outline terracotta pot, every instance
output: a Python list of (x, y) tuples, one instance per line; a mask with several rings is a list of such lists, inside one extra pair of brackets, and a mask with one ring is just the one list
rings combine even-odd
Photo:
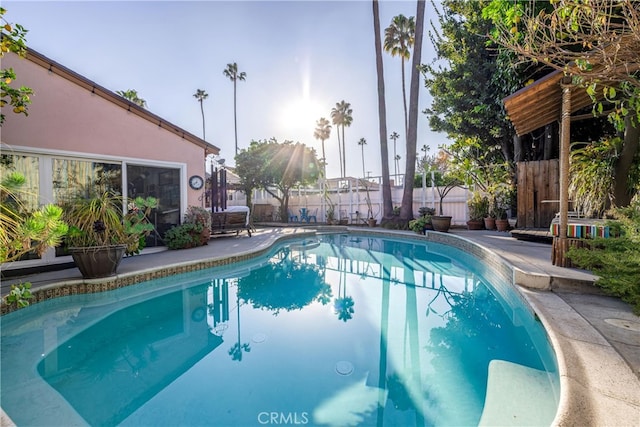
[(486, 217), (485, 219), (484, 217), (484, 225), (487, 230), (494, 230), (496, 227), (496, 222), (495, 218), (490, 217)]
[(432, 216), (432, 222), (433, 230), (435, 231), (444, 232), (448, 232), (449, 229), (451, 224), (452, 217), (450, 216)]
[(484, 221), (482, 220), (471, 220), (467, 221), (467, 226), (469, 230), (483, 230), (484, 228)]
[(109, 246), (89, 247), (70, 247), (69, 251), (76, 265), (82, 274), (83, 278), (98, 278), (107, 277), (115, 275), (118, 267), (122, 259), (126, 249), (126, 245), (113, 245)]
[(375, 227), (377, 222), (377, 219), (373, 218), (369, 218), (371, 219), (368, 219), (368, 223), (369, 227)]
[(496, 221), (495, 219), (495, 224), (498, 231), (507, 231), (510, 229), (510, 225), (508, 220), (506, 219), (497, 219)]

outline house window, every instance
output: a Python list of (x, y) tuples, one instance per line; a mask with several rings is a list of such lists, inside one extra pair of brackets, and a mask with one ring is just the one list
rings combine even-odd
[[(7, 203), (7, 205), (14, 205), (15, 209), (20, 212), (32, 212), (38, 209), (39, 205), (39, 161), (38, 157), (22, 155), (1, 154), (0, 159), (0, 174), (4, 179), (8, 174), (16, 172), (21, 174), (25, 179), (25, 183), (20, 187), (19, 191), (12, 200), (2, 200), (2, 203)], [(20, 257), (19, 260), (39, 259), (40, 257), (35, 252), (29, 252)]]
[(94, 195), (101, 194), (106, 191), (111, 191), (122, 194), (122, 167), (120, 164), (99, 162), (83, 160), (77, 160), (54, 158), (52, 166), (53, 170), (53, 201), (58, 204), (67, 202), (79, 197), (82, 198), (89, 198)]
[(39, 161), (38, 157), (22, 155), (14, 155), (2, 154), (0, 157), (0, 169), (2, 177), (6, 177), (9, 173), (16, 172), (24, 176), (25, 180), (25, 184), (20, 187), (20, 202), (23, 209), (27, 211), (35, 211), (39, 206)]
[(167, 230), (180, 223), (180, 202), (181, 198), (180, 181), (180, 169), (176, 168), (156, 167), (127, 164), (127, 197), (131, 199), (138, 197), (154, 197), (158, 199), (158, 207), (152, 211), (149, 220), (154, 224), (156, 232), (147, 237), (146, 246), (152, 246), (163, 245), (162, 238)]

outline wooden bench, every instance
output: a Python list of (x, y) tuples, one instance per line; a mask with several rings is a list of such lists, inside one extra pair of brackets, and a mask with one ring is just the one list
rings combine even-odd
[(240, 231), (246, 230), (250, 238), (251, 236), (251, 228), (248, 219), (248, 212), (213, 212), (211, 216), (211, 234), (222, 234), (235, 231), (237, 236)]

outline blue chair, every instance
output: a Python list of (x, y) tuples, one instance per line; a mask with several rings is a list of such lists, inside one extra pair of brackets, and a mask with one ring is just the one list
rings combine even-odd
[(313, 212), (314, 213), (307, 213), (306, 218), (308, 224), (312, 219), (315, 222), (313, 223), (317, 223), (317, 209), (318, 211), (317, 207)]
[(300, 211), (300, 222), (305, 221), (309, 222), (308, 217), (308, 209), (306, 208), (300, 208), (299, 213)]
[(298, 222), (299, 220), (297, 215), (293, 214), (291, 210), (288, 210), (289, 223), (290, 222)]

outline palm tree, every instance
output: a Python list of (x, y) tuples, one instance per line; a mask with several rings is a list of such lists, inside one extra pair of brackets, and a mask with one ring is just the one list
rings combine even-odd
[(246, 72), (238, 72), (237, 62), (227, 64), (227, 68), (222, 73), (227, 77), (233, 82), (234, 90), (234, 119), (235, 141), (235, 154), (238, 155), (238, 149), (237, 126), (237, 113), (236, 104), (237, 96), (236, 98), (237, 80), (246, 81)]
[(410, 50), (414, 44), (415, 40), (415, 26), (414, 17), (406, 17), (401, 14), (392, 19), (390, 26), (385, 29), (384, 49), (393, 56), (399, 56), (401, 60), (401, 67), (402, 89), (403, 101), (405, 120), (405, 130), (407, 136), (408, 134), (408, 119), (407, 104), (405, 82), (405, 60), (409, 59), (411, 54)]
[[(397, 171), (399, 168), (399, 161), (401, 158), (401, 156), (399, 155), (395, 155), (394, 158), (395, 162), (395, 166), (396, 174), (397, 176)], [(397, 180), (397, 177), (396, 178)]]
[(205, 140), (205, 119), (203, 107), (203, 101), (208, 98), (208, 95), (205, 90), (199, 89), (197, 89), (197, 92), (193, 95), (197, 100), (200, 104), (202, 117), (203, 129), (203, 140)]
[[(342, 131), (342, 148), (341, 165), (342, 163), (341, 177), (346, 177), (346, 155), (344, 129), (352, 124), (353, 120), (353, 116), (352, 115), (353, 111), (350, 106), (346, 101), (342, 100), (332, 109), (331, 114), (333, 124), (337, 125)], [(339, 151), (340, 149), (340, 136), (338, 137), (339, 145)]]
[(389, 173), (386, 116), (386, 107), (382, 48), (378, 0), (372, 0), (374, 27), (374, 39), (376, 58), (377, 90), (378, 96), (379, 131), (381, 160), (383, 212), (383, 220), (393, 217), (393, 207), (391, 197), (391, 191)]
[(394, 151), (395, 169), (394, 174), (397, 180), (397, 176), (398, 170), (398, 165), (397, 161), (399, 160), (399, 156), (396, 153), (396, 142), (399, 137), (398, 133), (394, 131), (394, 132), (388, 137), (394, 141)]
[(324, 142), (329, 138), (331, 131), (331, 126), (329, 121), (326, 118), (322, 117), (316, 122), (316, 128), (314, 132), (314, 138), (321, 140), (322, 148), (322, 159), (324, 178), (326, 178), (326, 164), (325, 147)]
[(339, 164), (340, 176), (342, 177), (343, 164), (341, 144), (340, 131), (340, 124), (343, 120), (343, 116), (341, 111), (334, 107), (331, 112), (332, 123), (337, 127), (336, 135), (338, 140), (338, 144)]
[[(405, 173), (405, 177), (410, 178), (414, 177), (416, 164), (417, 129), (418, 111), (419, 106), (420, 74), (419, 68), (420, 64), (422, 47), (425, 7), (425, 0), (418, 0), (416, 16), (414, 53), (412, 61), (412, 70), (410, 86), (410, 100), (409, 123), (407, 137)], [(412, 185), (405, 185), (404, 188), (400, 214), (400, 218), (404, 220), (410, 220), (413, 216), (413, 192)]]
[(139, 97), (137, 91), (135, 90), (129, 89), (125, 91), (116, 91), (116, 95), (117, 94), (126, 99), (143, 108), (147, 108), (147, 104), (145, 100)]
[(358, 142), (358, 145), (361, 146), (362, 158), (362, 163), (363, 179), (366, 178), (365, 169), (364, 150), (364, 146), (367, 144), (365, 138), (361, 138)]

